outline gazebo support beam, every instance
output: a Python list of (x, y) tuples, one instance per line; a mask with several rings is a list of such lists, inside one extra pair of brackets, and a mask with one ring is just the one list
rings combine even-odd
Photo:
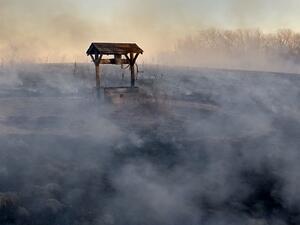
[(135, 74), (134, 63), (135, 65), (134, 61), (134, 57), (133, 53), (130, 53), (130, 64), (131, 78), (131, 87), (134, 87), (135, 85)]
[(95, 65), (96, 79), (96, 88), (99, 89), (100, 89), (101, 83), (101, 77), (100, 64), (102, 57), (103, 56), (98, 54), (92, 55), (91, 53), (91, 57)]
[(126, 55), (124, 56), (128, 59), (130, 67), (131, 75), (131, 87), (135, 87), (136, 76), (135, 73), (135, 69), (134, 67), (137, 59), (139, 55), (139, 53), (136, 53), (135, 55), (132, 53), (131, 52), (129, 58), (128, 55)]

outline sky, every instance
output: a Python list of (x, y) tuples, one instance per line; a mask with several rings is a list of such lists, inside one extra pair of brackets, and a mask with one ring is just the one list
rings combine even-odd
[(98, 0), (0, 0), (0, 59), (28, 60), (57, 62), (75, 61), (85, 61), (89, 60), (85, 54), (86, 50), (91, 42), (136, 42), (145, 50), (144, 59), (149, 60), (159, 52), (172, 50), (178, 39), (191, 35), (202, 29), (213, 27), (225, 29), (246, 28), (258, 28), (268, 33), (286, 27), (300, 32), (300, 0), (294, 0), (160, 0), (112, 0), (108, 1)]

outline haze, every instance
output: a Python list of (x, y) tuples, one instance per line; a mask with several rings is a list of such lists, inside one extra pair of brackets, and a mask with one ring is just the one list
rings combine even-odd
[(98, 0), (54, 0), (48, 1), (28, 0), (24, 1), (16, 0), (0, 0), (0, 57), (1, 61), (11, 60), (16, 61), (55, 62), (69, 62), (80, 61), (85, 62), (90, 61), (84, 53), (90, 42), (95, 41), (124, 42), (136, 42), (141, 45), (147, 54), (141, 59), (150, 62), (159, 52), (172, 50), (179, 39), (205, 28), (212, 27), (228, 29), (241, 28), (258, 28), (264, 31), (271, 32), (281, 28), (290, 28), (299, 32), (300, 15), (298, 11), (300, 4), (299, 0), (213, 0), (166, 0), (162, 1), (156, 0), (114, 0), (110, 1)]

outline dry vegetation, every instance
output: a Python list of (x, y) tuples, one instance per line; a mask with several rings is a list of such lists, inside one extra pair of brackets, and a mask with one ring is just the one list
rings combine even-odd
[(288, 65), (291, 70), (291, 65), (296, 64), (300, 59), (300, 34), (288, 29), (283, 29), (273, 33), (265, 33), (258, 29), (244, 29), (232, 30), (212, 29), (200, 30), (195, 36), (188, 36), (177, 43), (174, 53), (168, 53), (164, 54), (164, 60), (170, 62), (170, 61), (185, 65), (194, 65), (217, 67), (234, 67), (254, 69), (279, 69), (273, 64)]

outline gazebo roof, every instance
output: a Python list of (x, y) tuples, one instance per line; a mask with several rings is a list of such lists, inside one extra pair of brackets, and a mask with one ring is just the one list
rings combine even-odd
[(136, 53), (143, 54), (143, 50), (136, 44), (134, 43), (92, 43), (88, 50), (87, 51), (87, 55), (98, 54), (107, 55), (111, 55), (118, 54), (122, 55), (130, 53)]

